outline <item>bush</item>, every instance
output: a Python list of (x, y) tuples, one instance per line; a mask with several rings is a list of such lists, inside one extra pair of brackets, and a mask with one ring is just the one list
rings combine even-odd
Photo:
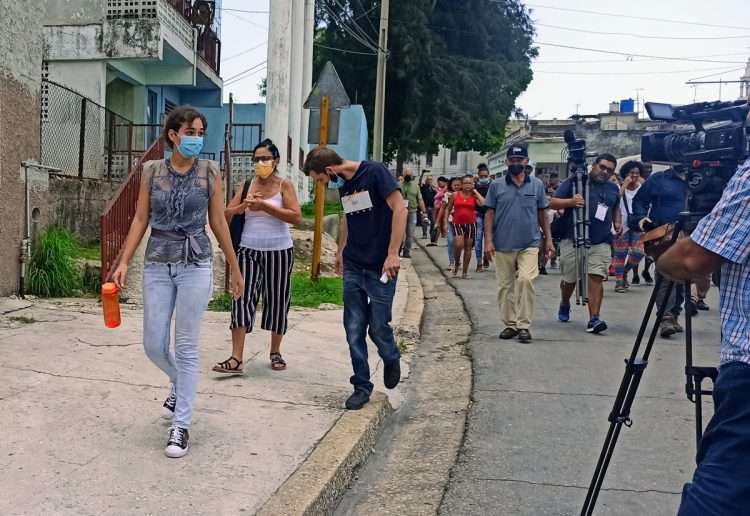
[[(330, 304), (343, 305), (342, 279), (338, 277), (321, 277), (314, 284), (309, 277), (309, 273), (293, 273), (291, 284), (291, 305), (312, 308), (318, 308), (322, 303)], [(223, 293), (210, 300), (208, 307), (209, 311), (228, 312), (232, 310), (232, 296), (228, 293)]]
[(29, 291), (33, 294), (44, 297), (64, 297), (74, 295), (81, 286), (81, 273), (75, 259), (79, 252), (77, 240), (73, 234), (66, 230), (58, 227), (49, 227), (41, 233), (34, 248), (29, 265), (28, 281)]
[[(303, 218), (313, 219), (315, 214), (315, 202), (309, 202), (301, 205), (301, 213)], [(341, 206), (340, 202), (326, 202), (324, 205), (324, 216), (333, 214), (337, 214), (341, 212)]]

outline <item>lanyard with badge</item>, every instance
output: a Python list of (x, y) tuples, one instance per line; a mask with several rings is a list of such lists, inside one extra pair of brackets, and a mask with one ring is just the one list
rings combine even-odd
[(373, 208), (372, 200), (368, 191), (361, 191), (342, 197), (341, 200), (345, 215), (349, 215), (355, 213), (367, 210)]

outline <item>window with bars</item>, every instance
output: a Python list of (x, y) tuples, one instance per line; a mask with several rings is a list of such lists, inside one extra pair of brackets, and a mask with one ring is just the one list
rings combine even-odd
[(49, 79), (49, 65), (47, 61), (43, 61), (42, 66), (41, 75), (42, 79), (40, 95), (41, 122), (49, 122), (49, 83), (47, 82)]

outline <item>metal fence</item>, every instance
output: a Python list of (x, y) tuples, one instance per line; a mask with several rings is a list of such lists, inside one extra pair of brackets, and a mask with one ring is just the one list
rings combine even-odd
[(121, 163), (115, 156), (115, 149), (130, 149), (128, 138), (133, 123), (88, 98), (60, 84), (44, 79), (42, 83), (40, 133), (41, 158), (44, 163), (60, 169), (62, 174), (84, 178), (109, 178), (124, 177), (129, 169), (128, 162)]

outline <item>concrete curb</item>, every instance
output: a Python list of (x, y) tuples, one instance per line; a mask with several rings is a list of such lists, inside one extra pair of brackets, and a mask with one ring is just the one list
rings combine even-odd
[[(332, 513), (353, 477), (356, 470), (369, 456), (389, 416), (393, 411), (386, 395), (376, 391), (367, 405), (358, 411), (346, 411), (319, 442), (308, 457), (257, 512), (256, 516), (308, 516), (327, 515)], [(402, 269), (406, 274), (408, 289), (407, 299), (397, 331), (398, 335), (409, 340), (418, 340), (424, 309), (424, 298), (421, 283), (415, 270), (409, 262), (404, 262)]]

